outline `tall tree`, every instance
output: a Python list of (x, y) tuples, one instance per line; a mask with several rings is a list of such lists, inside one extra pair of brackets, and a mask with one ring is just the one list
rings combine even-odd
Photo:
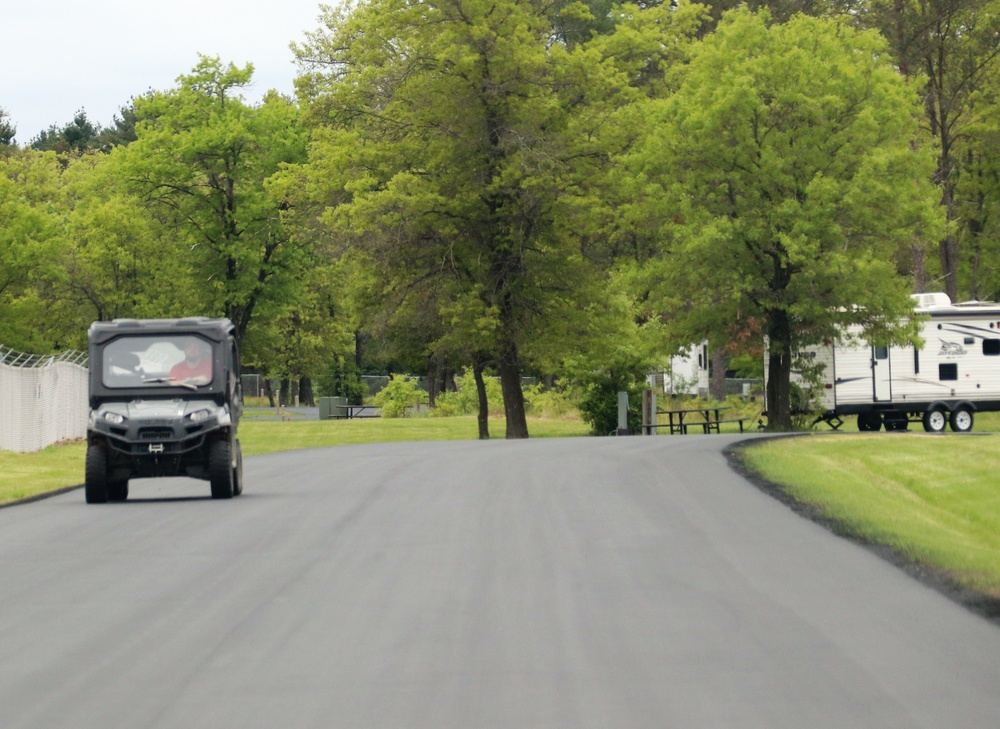
[[(996, 0), (872, 0), (863, 21), (878, 28), (890, 42), (899, 67), (903, 73), (924, 81), (924, 121), (939, 147), (935, 180), (940, 187), (941, 203), (951, 224), (938, 243), (940, 264), (946, 292), (954, 299), (958, 296), (960, 200), (955, 195), (963, 164), (969, 157), (970, 130), (977, 122), (971, 103), (1000, 71), (1000, 2)], [(916, 289), (924, 291), (923, 250), (918, 246), (914, 249)]]
[(253, 68), (225, 65), (217, 58), (202, 57), (192, 72), (179, 78), (179, 88), (138, 98), (135, 103), (137, 140), (112, 152), (121, 176), (146, 207), (166, 225), (173, 227), (173, 239), (162, 254), (190, 260), (199, 299), (190, 302), (190, 313), (212, 313), (228, 317), (235, 323), (240, 341), (245, 337), (255, 309), (267, 297), (289, 301), (306, 262), (301, 248), (294, 245), (281, 222), (282, 201), (269, 194), (264, 183), (282, 164), (301, 161), (306, 149), (294, 104), (272, 91), (256, 108), (245, 103), (240, 93), (252, 80)]
[(673, 309), (690, 342), (715, 338), (732, 327), (755, 328), (767, 337), (769, 369), (767, 408), (770, 428), (790, 428), (790, 373), (793, 355), (801, 344), (835, 337), (843, 326), (857, 322), (875, 342), (899, 341), (912, 333), (897, 322), (911, 307), (908, 282), (896, 276), (888, 258), (894, 244), (941, 230), (937, 194), (929, 180), (935, 159), (930, 146), (919, 144), (919, 100), (889, 60), (883, 39), (875, 32), (857, 33), (844, 22), (798, 16), (785, 25), (769, 25), (769, 15), (737, 10), (726, 15), (716, 32), (699, 43), (678, 93), (668, 100), (650, 102), (643, 114), (649, 138), (626, 161), (647, 196), (638, 219), (658, 227), (669, 246), (658, 263), (663, 306)]
[(44, 315), (45, 305), (40, 290), (60, 275), (59, 265), (63, 258), (67, 242), (65, 237), (61, 167), (55, 154), (14, 149), (10, 154), (0, 155), (0, 343), (25, 351), (43, 352), (50, 351), (60, 339), (53, 332), (52, 322)]
[[(460, 314), (462, 331), (474, 332), (468, 350), (484, 352), (497, 363), (503, 390), (507, 438), (528, 437), (521, 378), (528, 344), (581, 317), (578, 300), (591, 292), (589, 263), (580, 255), (579, 236), (560, 214), (599, 159), (592, 145), (602, 115), (589, 102), (618, 91), (623, 82), (599, 63), (587, 65), (587, 87), (583, 67), (564, 46), (552, 43), (552, 27), (545, 9), (521, 0), (447, 0), (443, 3), (375, 0), (340, 13), (328, 12), (327, 31), (314, 34), (297, 52), (307, 71), (299, 80), (299, 91), (310, 103), (309, 121), (315, 127), (308, 180), (331, 207), (325, 219), (379, 264), (393, 293), (418, 292), (436, 286), (437, 297), (419, 296), (420, 301), (445, 303), (448, 315)], [(586, 122), (577, 113), (582, 107), (590, 111)]]
[(16, 126), (11, 119), (8, 111), (0, 106), (0, 147), (9, 147), (13, 145), (16, 134)]
[(67, 153), (71, 152), (80, 153), (86, 150), (95, 148), (101, 129), (99, 124), (95, 124), (89, 120), (84, 109), (80, 109), (75, 114), (72, 121), (60, 127), (54, 124), (33, 139), (30, 146), (34, 149), (41, 151), (53, 151), (61, 153)]

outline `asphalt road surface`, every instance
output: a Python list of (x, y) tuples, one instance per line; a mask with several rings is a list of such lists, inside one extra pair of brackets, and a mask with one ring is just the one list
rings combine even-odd
[(87, 506), (81, 490), (0, 511), (0, 725), (5, 729), (299, 729), (530, 729), (873, 728), (994, 729), (1000, 725), (1000, 628), (919, 583), (873, 554), (800, 517), (729, 470), (721, 451), (735, 436), (677, 436), (373, 445), (286, 453), (246, 459), (246, 494), (228, 503), (209, 500), (207, 483), (184, 480), (133, 481), (129, 503)]

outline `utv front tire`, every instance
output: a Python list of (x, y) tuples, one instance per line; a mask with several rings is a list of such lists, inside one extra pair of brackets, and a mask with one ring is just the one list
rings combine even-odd
[(216, 440), (209, 444), (208, 463), (208, 471), (211, 488), (212, 499), (231, 499), (234, 494), (234, 484), (232, 460), (232, 450), (229, 440)]
[(238, 439), (234, 441), (235, 445), (235, 452), (236, 456), (235, 461), (236, 465), (233, 469), (233, 482), (234, 480), (233, 492), (234, 496), (238, 496), (242, 494), (243, 490), (243, 476), (242, 453), (240, 442)]
[(107, 452), (105, 446), (101, 444), (90, 444), (87, 449), (85, 465), (85, 495), (87, 503), (106, 503), (109, 498), (107, 475)]
[(108, 497), (109, 501), (118, 502), (123, 502), (127, 500), (129, 491), (129, 484), (128, 480), (119, 481), (110, 483), (108, 487)]

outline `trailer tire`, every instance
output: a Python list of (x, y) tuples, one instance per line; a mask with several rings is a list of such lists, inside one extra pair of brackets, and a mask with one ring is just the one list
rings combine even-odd
[(881, 430), (882, 425), (882, 417), (880, 413), (867, 412), (857, 414), (858, 430), (868, 432)]
[(953, 410), (950, 414), (950, 423), (951, 429), (955, 432), (968, 432), (972, 430), (974, 419), (972, 409), (965, 405), (962, 405)]
[(947, 426), (948, 420), (944, 408), (938, 405), (928, 409), (924, 414), (922, 419), (923, 427), (926, 432), (937, 433), (943, 432)]

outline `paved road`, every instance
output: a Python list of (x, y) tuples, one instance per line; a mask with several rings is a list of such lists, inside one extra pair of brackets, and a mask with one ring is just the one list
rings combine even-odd
[(246, 494), (231, 502), (212, 502), (203, 482), (168, 480), (137, 482), (130, 503), (87, 507), (81, 491), (0, 511), (0, 725), (6, 729), (283, 728), (410, 729), (854, 728), (996, 728), (1000, 722), (1000, 630), (859, 548), (803, 520), (729, 471), (720, 452), (729, 435), (359, 446), (248, 458)]

